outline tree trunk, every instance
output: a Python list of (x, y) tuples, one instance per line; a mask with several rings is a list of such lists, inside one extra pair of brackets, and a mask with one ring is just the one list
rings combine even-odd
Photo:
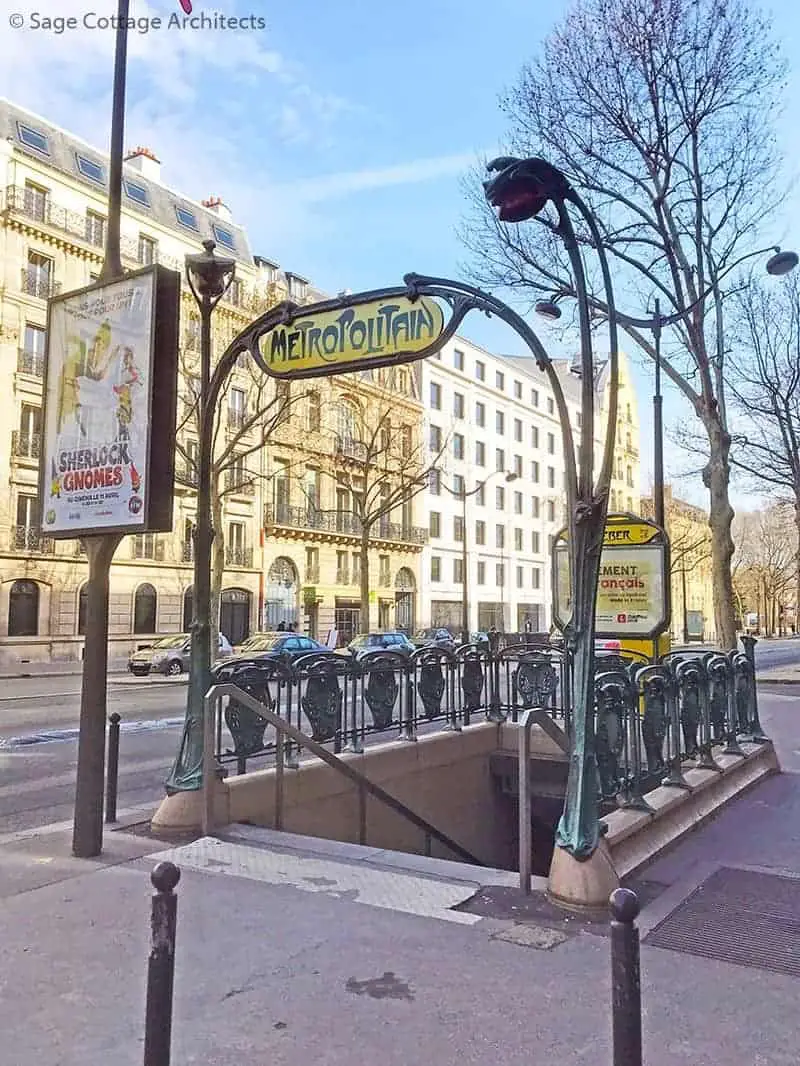
[(798, 633), (800, 625), (800, 496), (795, 498), (795, 522), (797, 535), (796, 556), (796, 578), (793, 633)]
[(370, 632), (370, 582), (369, 559), (369, 530), (365, 530), (362, 534), (360, 545), (360, 630), (364, 633)]
[(729, 496), (730, 468), (729, 460), (730, 438), (717, 419), (711, 421), (705, 419), (709, 442), (709, 461), (703, 472), (703, 480), (710, 493), (709, 524), (711, 535), (713, 595), (718, 645), (725, 650), (735, 649), (737, 641), (732, 574), (732, 559), (735, 548), (731, 533), (731, 528), (734, 515)]
[(211, 594), (210, 600), (211, 632), (211, 656), (212, 664), (218, 656), (221, 591), (224, 576), (225, 560), (225, 545), (223, 532), (222, 501), (217, 491), (212, 486), (212, 523), (215, 533), (213, 544), (212, 555)]

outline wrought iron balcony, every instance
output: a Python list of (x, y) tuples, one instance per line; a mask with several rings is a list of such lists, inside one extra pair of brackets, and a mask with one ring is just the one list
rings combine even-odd
[(255, 480), (249, 476), (247, 471), (233, 470), (226, 470), (224, 482), (226, 491), (238, 495), (251, 496), (255, 495)]
[(226, 545), (225, 552), (225, 565), (232, 566), (247, 568), (252, 568), (253, 564), (253, 549)]
[(23, 268), (21, 274), (21, 292), (45, 300), (49, 299), (59, 294), (61, 290), (61, 284), (54, 281), (49, 274), (45, 274), (33, 269)]
[(37, 432), (29, 432), (13, 431), (11, 449), (12, 455), (19, 458), (38, 459), (40, 454), (41, 435)]
[(42, 379), (44, 373), (45, 361), (44, 353), (28, 351), (24, 349), (18, 349), (17, 372), (26, 373)]
[(320, 572), (318, 566), (307, 566), (305, 572), (305, 583), (315, 585), (320, 581)]
[(249, 416), (247, 411), (241, 409), (229, 407), (227, 419), (229, 430), (235, 431), (240, 430), (245, 426), (248, 420)]
[(364, 442), (348, 437), (343, 437), (337, 434), (335, 438), (335, 456), (353, 459), (362, 462), (366, 461), (368, 450)]
[(18, 551), (42, 554), (55, 554), (55, 542), (52, 538), (45, 535), (39, 527), (19, 525), (11, 528), (10, 547), (11, 551)]
[(196, 488), (198, 483), (198, 472), (196, 466), (183, 463), (185, 464), (179, 464), (176, 470), (176, 480), (180, 486), (187, 487)]
[(347, 570), (337, 570), (336, 575), (336, 585), (342, 585), (347, 586), (351, 584), (349, 578), (349, 574)]
[[(326, 511), (307, 506), (290, 506), (286, 504), (269, 505), (265, 510), (264, 520), (265, 528), (280, 527), (301, 530), (310, 530), (352, 536), (360, 536), (362, 531), (362, 523), (354, 512)], [(424, 528), (386, 521), (380, 521), (371, 527), (370, 540), (385, 540), (403, 543), (420, 544), (427, 543), (428, 531)]]
[(191, 541), (184, 541), (181, 546), (181, 558), (183, 563), (190, 563), (194, 561), (194, 543)]

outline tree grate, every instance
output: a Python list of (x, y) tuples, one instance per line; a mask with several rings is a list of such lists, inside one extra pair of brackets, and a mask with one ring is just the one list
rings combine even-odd
[(722, 867), (707, 878), (687, 899), (651, 930), (644, 940), (647, 945), (777, 973), (800, 977), (800, 879), (732, 868)]

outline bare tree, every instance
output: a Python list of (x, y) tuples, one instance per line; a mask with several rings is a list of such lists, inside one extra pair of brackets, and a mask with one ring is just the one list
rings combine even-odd
[[(715, 610), (719, 640), (729, 648), (736, 640), (731, 571), (730, 434), (724, 386), (725, 312), (721, 283), (751, 251), (756, 234), (778, 199), (774, 183), (777, 161), (770, 125), (784, 74), (768, 21), (740, 0), (587, 0), (574, 6), (544, 44), (543, 55), (525, 68), (516, 86), (503, 101), (514, 155), (542, 155), (563, 169), (588, 196), (599, 219), (603, 245), (616, 262), (624, 297), (617, 304), (637, 306), (657, 296), (664, 317), (678, 316), (665, 339), (662, 368), (701, 422), (707, 443), (703, 479), (710, 495)], [(480, 190), (474, 189), (475, 214), (465, 231), (479, 283), (572, 297), (575, 289), (551, 225), (507, 228), (486, 210)], [(619, 322), (648, 357), (656, 357), (652, 338), (623, 320)], [(598, 296), (592, 301), (601, 318), (608, 308)], [(580, 238), (589, 248), (591, 236), (583, 231)]]
[(353, 460), (352, 470), (337, 472), (338, 484), (349, 492), (354, 532), (359, 536), (360, 627), (362, 632), (369, 632), (371, 576), (369, 550), (372, 539), (398, 540), (412, 535), (410, 503), (438, 474), (440, 462), (447, 444), (444, 438), (434, 448), (421, 437), (412, 422), (402, 423), (402, 408), (391, 394), (397, 380), (397, 371), (385, 371), (383, 383), (378, 390), (365, 383), (359, 394), (346, 395), (340, 407), (346, 414), (336, 427), (334, 452)]
[(734, 529), (737, 547), (737, 556), (741, 553), (741, 560), (736, 572), (736, 588), (743, 610), (751, 610), (759, 615), (759, 630), (767, 637), (781, 632), (785, 619), (784, 609), (786, 593), (793, 588), (796, 580), (796, 557), (794, 543), (792, 508), (779, 504), (737, 517)]
[(743, 292), (738, 302), (741, 346), (730, 359), (727, 377), (729, 391), (738, 416), (737, 424), (743, 428), (733, 436), (736, 446), (733, 461), (749, 478), (760, 491), (790, 505), (793, 509), (795, 530), (795, 566), (798, 583), (794, 591), (795, 615), (800, 607), (800, 286), (795, 278), (789, 278), (779, 289), (770, 291), (754, 281)]
[[(306, 393), (291, 393), (286, 384), (263, 374), (247, 355), (238, 365), (236, 373), (229, 376), (221, 391), (213, 432), (213, 457), (211, 471), (211, 502), (212, 522), (215, 533), (212, 552), (211, 606), (212, 630), (212, 655), (216, 654), (221, 592), (226, 564), (248, 566), (253, 546), (227, 545), (223, 517), (226, 499), (234, 495), (255, 495), (257, 482), (263, 477), (262, 451), (278, 431), (290, 425), (292, 408)], [(199, 426), (199, 380), (197, 376), (195, 343), (198, 319), (191, 315), (182, 345), (179, 373), (180, 402), (176, 446), (176, 481), (190, 488), (197, 486), (199, 473), (197, 441)], [(233, 327), (216, 326), (212, 351), (219, 357), (232, 337)]]

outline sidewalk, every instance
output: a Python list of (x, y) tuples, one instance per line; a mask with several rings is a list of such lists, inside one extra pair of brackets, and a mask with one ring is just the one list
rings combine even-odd
[[(521, 945), (520, 941), (544, 943), (545, 920), (513, 921), (462, 914), (470, 923), (402, 912), (379, 901), (362, 876), (364, 856), (339, 857), (340, 872), (328, 872), (313, 842), (287, 839), (285, 849), (269, 848), (268, 879), (211, 861), (204, 873), (191, 868), (185, 850), (179, 896), (172, 1062), (177, 1066), (295, 1066), (299, 1061), (335, 1066), (408, 1066), (419, 1061), (444, 1066), (611, 1065), (609, 944), (604, 927), (562, 920), (550, 951)], [(69, 858), (70, 834), (64, 831), (0, 841), (0, 937), (4, 946), (0, 1008), (6, 1062), (21, 1066), (141, 1066), (146, 968), (149, 945), (149, 873), (165, 844), (126, 832), (108, 833), (105, 854), (99, 863)], [(642, 949), (645, 1061), (648, 1066), (787, 1066), (795, 1063), (797, 978), (645, 945)], [(650, 867), (637, 884), (645, 904), (640, 924), (643, 937), (713, 871), (722, 866), (800, 872), (800, 739), (797, 696), (764, 694), (761, 701), (762, 724), (777, 740), (788, 773), (769, 779)], [(421, 899), (473, 893), (478, 873), (449, 864), (426, 873), (424, 859), (372, 855), (368, 865), (408, 907), (419, 910)], [(796, 923), (783, 921), (782, 939), (795, 937)], [(308, 862), (319, 862), (317, 875), (301, 872)]]

